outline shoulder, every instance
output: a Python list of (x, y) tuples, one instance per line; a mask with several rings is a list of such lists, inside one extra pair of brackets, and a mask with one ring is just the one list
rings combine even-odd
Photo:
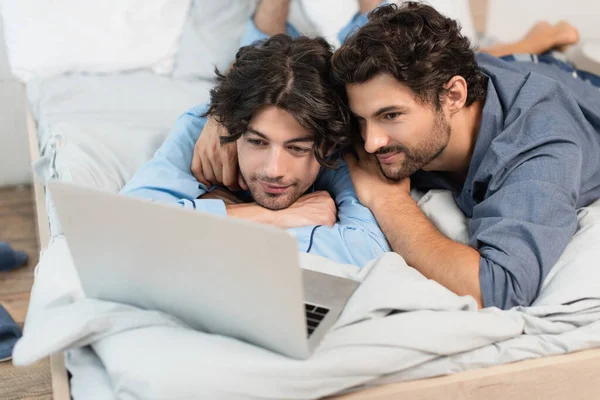
[[(557, 152), (565, 155), (579, 152), (582, 146), (582, 133), (590, 129), (575, 98), (562, 83), (537, 73), (517, 71), (501, 64), (493, 68), (497, 74), (490, 78), (483, 119), (494, 122), (484, 125), (481, 129), (491, 129), (497, 132), (482, 132), (490, 141), (489, 149), (501, 160), (506, 160), (518, 155), (536, 153)], [(499, 59), (500, 63), (511, 64)]]
[(191, 108), (179, 116), (170, 134), (170, 139), (179, 142), (184, 142), (186, 143), (191, 142), (195, 143), (199, 137), (206, 123), (207, 118), (203, 116), (207, 108), (207, 104), (201, 104)]
[(315, 183), (315, 188), (318, 190), (323, 190), (339, 192), (343, 189), (353, 189), (352, 183), (348, 168), (345, 162), (341, 160), (337, 168), (333, 169), (322, 167)]
[(179, 118), (180, 119), (184, 118), (191, 119), (201, 120), (205, 121), (207, 117), (203, 117), (203, 116), (206, 112), (208, 109), (208, 104), (204, 103), (203, 103), (192, 107), (182, 114)]
[(569, 87), (559, 79), (539, 72), (538, 64), (527, 62), (508, 62), (486, 54), (481, 53), (476, 56), (478, 64), (482, 71), (488, 78), (488, 96), (495, 96), (499, 101), (501, 110), (497, 111), (503, 113), (505, 124), (509, 124), (516, 118), (525, 114), (540, 113), (549, 120), (555, 121), (560, 118), (563, 123), (571, 119), (566, 116), (579, 108), (577, 100)]

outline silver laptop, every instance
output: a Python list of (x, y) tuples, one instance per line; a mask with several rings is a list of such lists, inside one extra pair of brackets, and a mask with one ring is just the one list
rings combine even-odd
[(239, 219), (219, 216), (53, 181), (48, 186), (86, 296), (133, 305), (141, 308), (159, 310), (177, 317), (194, 329), (237, 338), (294, 358), (304, 359), (308, 357), (331, 326), (358, 285), (355, 281), (299, 268), (297, 241), (284, 230)]

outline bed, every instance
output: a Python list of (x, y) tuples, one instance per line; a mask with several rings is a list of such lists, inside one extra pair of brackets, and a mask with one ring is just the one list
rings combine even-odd
[[(52, 177), (53, 172), (74, 181), (113, 191), (125, 182), (130, 174), (149, 157), (165, 136), (177, 115), (193, 104), (206, 100), (210, 82), (180, 80), (155, 76), (141, 71), (122, 76), (93, 79), (85, 75), (64, 77), (28, 82), (27, 124), (31, 155), (35, 165), (34, 184), (40, 243), (43, 249), (47, 247), (52, 235), (60, 232), (60, 224), (54, 219), (51, 201), (46, 195), (42, 180)], [(600, 371), (600, 349), (592, 349), (573, 353), (516, 362), (509, 364), (468, 370), (475, 367), (464, 364), (462, 369), (448, 370), (449, 375), (387, 384), (385, 378), (379, 381), (377, 387), (361, 387), (361, 389), (334, 398), (360, 399), (423, 398), (451, 398), (474, 399), (478, 398), (501, 399), (508, 397), (558, 399), (568, 397), (585, 399), (599, 397), (600, 387), (596, 377)], [(126, 163), (108, 162), (106, 158), (93, 156), (100, 154), (111, 154), (120, 161), (119, 151), (130, 148), (118, 140), (98, 153), (88, 151), (110, 132), (129, 132), (129, 139), (145, 138), (147, 145), (136, 151), (136, 157), (127, 159)], [(51, 355), (51, 364), (55, 399), (65, 400), (69, 398), (69, 386), (62, 352)], [(96, 110), (106, 111), (107, 103), (115, 106), (110, 115), (97, 115)], [(153, 100), (145, 97), (144, 93), (162, 93)], [(519, 359), (533, 358), (535, 354), (523, 355)], [(591, 342), (581, 348), (593, 347)], [(133, 88), (129, 93), (124, 87)]]
[[(347, 395), (340, 398), (396, 398), (400, 393), (413, 398), (429, 398), (443, 394), (452, 398), (504, 398), (508, 392), (516, 395), (521, 394), (525, 398), (530, 398), (533, 389), (540, 398), (562, 398), (567, 394), (574, 398), (591, 398), (599, 389), (594, 383), (594, 377), (597, 372), (600, 350), (589, 350), (584, 352), (555, 357), (520, 362), (515, 364), (469, 371), (438, 378), (391, 384)], [(62, 355), (52, 355), (53, 381), (56, 398), (67, 398), (59, 395), (69, 393)], [(43, 235), (49, 236), (47, 220), (43, 218), (45, 213), (44, 202), (38, 202), (38, 211), (40, 226), (40, 238), (43, 242)], [(36, 190), (44, 191), (38, 180)], [(35, 134), (30, 137), (35, 142)], [(33, 127), (33, 118), (30, 122)]]
[[(165, 85), (169, 80), (141, 73), (134, 76), (120, 77), (103, 77), (73, 76), (28, 83), (28, 96), (35, 106), (29, 114), (28, 125), (32, 152), (43, 148), (44, 156), (33, 153), (32, 157), (38, 159), (35, 187), (37, 200), (40, 242), (47, 245), (50, 235), (60, 232), (60, 226), (47, 211), (46, 206), (51, 210), (51, 202), (46, 198), (40, 178), (49, 178), (54, 168), (63, 179), (115, 191), (153, 151), (152, 147), (157, 147), (178, 113), (179, 107), (206, 94), (209, 84), (198, 82), (194, 85)], [(589, 350), (584, 352), (458, 373), (444, 377), (389, 384), (344, 395), (348, 398), (394, 398), (401, 393), (411, 397), (429, 398), (439, 393), (452, 394), (451, 398), (479, 398), (483, 396), (491, 398), (504, 398), (508, 390), (529, 395), (532, 390), (544, 398), (562, 398), (566, 391), (576, 398), (588, 398), (600, 389), (589, 378), (597, 372), (600, 350)], [(137, 158), (124, 165), (110, 164), (113, 168), (99, 167), (98, 154), (119, 152), (119, 149), (88, 153), (82, 150), (100, 145), (123, 149), (123, 143), (119, 139), (125, 129), (130, 134), (129, 139), (134, 139), (137, 133), (149, 139), (147, 143), (155, 143), (148, 148), (141, 147)], [(159, 119), (156, 107), (144, 104), (156, 119), (150, 126), (147, 114), (141, 113), (134, 118), (130, 104), (139, 105), (135, 100), (150, 92), (164, 94), (155, 98), (157, 103), (167, 96), (173, 108), (164, 108)], [(63, 355), (55, 353), (52, 357), (54, 388), (57, 396), (68, 391)], [(115, 106), (110, 118), (94, 119), (95, 107), (84, 111), (81, 106), (91, 104), (87, 95)], [(41, 277), (56, 243), (43, 253), (37, 280)], [(450, 371), (472, 368), (478, 364), (472, 359), (457, 369), (455, 364), (449, 369), (442, 366), (441, 370)], [(552, 351), (559, 354), (570, 350), (568, 345), (560, 345)], [(534, 352), (516, 357), (522, 359), (540, 356)], [(62, 137), (58, 146), (52, 146), (58, 131)], [(390, 376), (384, 378), (379, 384), (399, 378)], [(577, 348), (594, 345), (588, 336), (588, 342)], [(36, 288), (32, 293), (32, 304), (36, 303)], [(88, 135), (80, 135), (84, 126), (88, 130)], [(111, 135), (117, 139), (114, 143), (106, 139)], [(600, 339), (600, 329), (595, 334)], [(410, 373), (401, 379), (410, 378)], [(47, 99), (55, 99), (47, 104)], [(46, 144), (38, 146), (42, 140)], [(573, 386), (572, 382), (582, 383)], [(426, 375), (432, 372), (422, 371)]]

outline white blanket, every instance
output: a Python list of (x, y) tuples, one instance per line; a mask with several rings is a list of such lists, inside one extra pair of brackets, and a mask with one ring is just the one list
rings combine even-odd
[[(67, 363), (72, 375), (73, 398), (193, 399), (201, 393), (203, 398), (302, 399), (314, 398), (367, 385), (439, 375), (468, 369), (600, 346), (600, 272), (597, 261), (600, 256), (600, 202), (579, 212), (579, 231), (545, 282), (541, 294), (532, 307), (503, 311), (493, 308), (477, 311), (473, 298), (458, 296), (406, 265), (400, 256), (389, 252), (360, 271), (356, 267), (336, 264), (316, 256), (300, 255), (303, 267), (345, 275), (362, 281), (337, 323), (308, 361), (297, 361), (233, 339), (191, 330), (174, 318), (161, 313), (84, 297), (64, 239), (58, 236), (43, 254), (37, 272), (23, 338), (17, 344), (13, 356), (15, 365), (26, 365), (55, 352), (69, 349)], [(443, 233), (458, 239), (466, 233), (464, 220), (447, 192), (429, 192), (418, 203)]]

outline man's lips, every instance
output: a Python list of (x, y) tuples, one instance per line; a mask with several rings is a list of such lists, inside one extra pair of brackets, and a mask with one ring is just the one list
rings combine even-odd
[(394, 162), (402, 153), (400, 150), (396, 152), (381, 154), (376, 154), (376, 156), (378, 160), (381, 164), (390, 164)]
[(291, 185), (284, 186), (268, 183), (262, 181), (258, 181), (264, 191), (271, 194), (281, 194), (285, 192)]

